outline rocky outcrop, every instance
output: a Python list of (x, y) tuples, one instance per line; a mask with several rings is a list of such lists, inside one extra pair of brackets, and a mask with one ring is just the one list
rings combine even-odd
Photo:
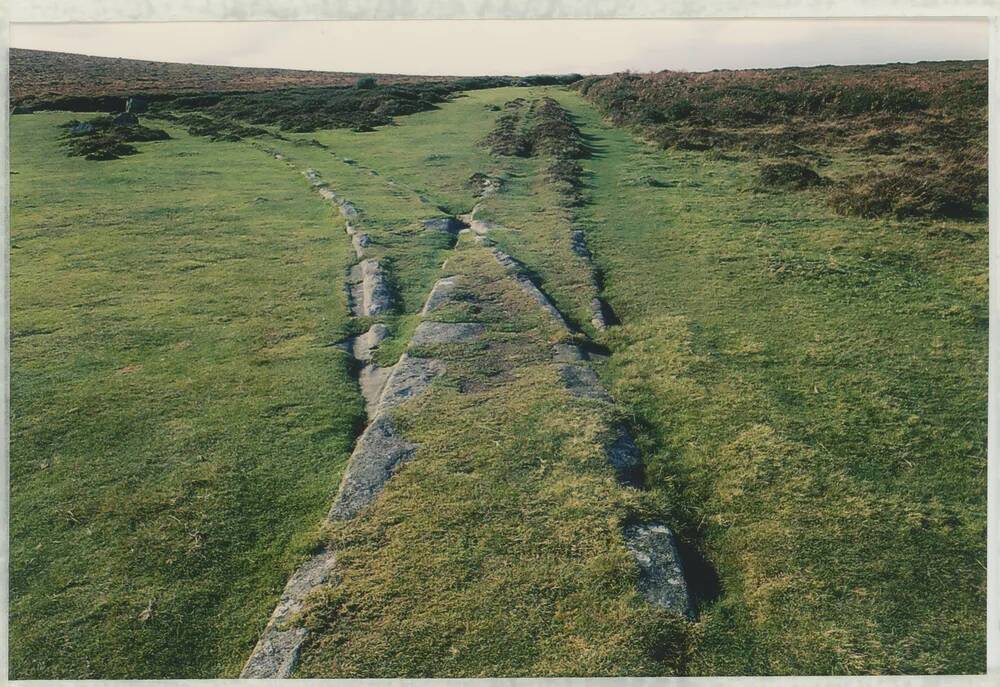
[[(573, 230), (570, 237), (571, 247), (574, 253), (585, 261), (590, 269), (591, 275), (590, 279), (592, 288), (595, 294), (600, 294), (601, 278), (593, 264), (592, 255), (588, 248), (584, 232), (580, 230)], [(591, 325), (598, 331), (606, 329), (609, 325), (608, 308), (599, 295), (595, 295), (590, 302), (589, 307)]]
[(433, 287), (429, 295), (421, 312), (422, 316), (433, 312), (454, 298), (455, 292), (458, 287), (459, 279), (456, 275), (438, 280)]
[(631, 435), (624, 427), (618, 426), (615, 430), (615, 437), (606, 450), (609, 462), (615, 470), (617, 479), (621, 484), (636, 488), (642, 488), (644, 484), (644, 471), (640, 452)]
[(478, 323), (460, 322), (456, 323), (446, 322), (424, 321), (416, 329), (411, 340), (411, 346), (416, 347), (449, 344), (473, 343), (485, 332), (485, 325)]
[(358, 317), (374, 317), (392, 312), (393, 306), (392, 294), (389, 285), (388, 278), (378, 261), (374, 259), (365, 259), (350, 268), (346, 283), (352, 314)]
[(611, 403), (611, 398), (600, 382), (595, 371), (590, 367), (584, 364), (562, 364), (558, 369), (565, 388), (573, 395), (579, 398), (584, 398)]
[(431, 358), (416, 357), (404, 353), (393, 368), (387, 380), (376, 409), (376, 415), (399, 405), (423, 393), (435, 379), (445, 372), (445, 365), (437, 359)]
[(625, 527), (623, 533), (627, 547), (635, 559), (639, 569), (639, 591), (649, 603), (668, 611), (690, 618), (694, 618), (694, 607), (684, 576), (682, 563), (673, 533), (666, 525), (659, 523), (632, 524)]

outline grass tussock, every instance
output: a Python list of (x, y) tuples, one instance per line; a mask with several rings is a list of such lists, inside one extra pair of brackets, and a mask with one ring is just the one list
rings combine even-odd
[(261, 127), (245, 125), (239, 121), (228, 118), (216, 118), (195, 113), (177, 115), (167, 112), (157, 114), (156, 116), (164, 120), (184, 126), (190, 135), (205, 137), (214, 142), (219, 141), (235, 142), (243, 139), (270, 135), (269, 131)]
[(782, 162), (780, 163), (763, 165), (758, 175), (757, 186), (762, 189), (777, 189), (800, 190), (820, 185), (824, 182), (821, 176), (812, 169), (804, 165), (792, 162)]
[(590, 152), (579, 128), (568, 111), (550, 96), (527, 101), (522, 98), (516, 98), (506, 103), (493, 128), (483, 142), (496, 156), (541, 157), (550, 160), (544, 172), (546, 180), (554, 184), (558, 190), (564, 206), (572, 207), (581, 205), (585, 200), (582, 192), (584, 171), (578, 160), (588, 157)]
[(67, 155), (98, 161), (112, 160), (139, 153), (138, 149), (129, 143), (165, 140), (170, 138), (166, 131), (145, 126), (137, 123), (125, 124), (115, 124), (112, 116), (100, 116), (83, 122), (71, 120), (60, 125), (64, 132), (63, 145)]
[(938, 168), (929, 175), (899, 171), (885, 172), (877, 171), (850, 177), (839, 183), (829, 196), (830, 206), (839, 213), (866, 218), (893, 217), (898, 219), (920, 217), (943, 218), (970, 218), (976, 216), (976, 206), (987, 201), (985, 170)]

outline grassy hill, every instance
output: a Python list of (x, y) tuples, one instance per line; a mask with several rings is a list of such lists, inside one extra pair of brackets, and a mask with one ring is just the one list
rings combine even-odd
[[(933, 178), (979, 190), (983, 179), (954, 175), (961, 165), (975, 172), (985, 145), (984, 64), (947, 63), (809, 71), (594, 77), (569, 88), (543, 85), (442, 91), (430, 108), (383, 107), (392, 124), (353, 125), (334, 90), (305, 100), (308, 117), (289, 120), (272, 94), (161, 103), (142, 123), (168, 132), (170, 139), (134, 143), (139, 153), (104, 162), (65, 157), (60, 124), (90, 115), (49, 112), (13, 116), (11, 660), (13, 677), (235, 677), (262, 632), (290, 574), (319, 550), (335, 552), (337, 576), (314, 586), (291, 625), (307, 630), (295, 677), (400, 676), (830, 674), (981, 672), (985, 662), (986, 219), (979, 195), (960, 213), (924, 189), (885, 211), (855, 213), (835, 198), (859, 196), (870, 174)], [(372, 363), (386, 370), (405, 355), (445, 366), (425, 389), (386, 415), (413, 452), (366, 507), (349, 520), (324, 519), (366, 417), (348, 337), (384, 326)], [(696, 614), (688, 621), (651, 604), (623, 533), (636, 521), (663, 523), (675, 532)], [(360, 260), (344, 227), (367, 236), (363, 255), (385, 271), (392, 307), (374, 316), (356, 313), (344, 286)], [(617, 482), (607, 454), (616, 426), (628, 429), (645, 463), (641, 488)], [(565, 382), (565, 345), (578, 346), (610, 398)], [(475, 338), (421, 345), (427, 325), (474, 324)], [(461, 284), (442, 311), (423, 312), (431, 287), (452, 276)], [(559, 327), (524, 289), (528, 281), (558, 310)], [(434, 219), (454, 219), (471, 232), (437, 231)], [(322, 190), (354, 209), (348, 217), (316, 192)], [(767, 168), (796, 165), (796, 174), (767, 176)]]

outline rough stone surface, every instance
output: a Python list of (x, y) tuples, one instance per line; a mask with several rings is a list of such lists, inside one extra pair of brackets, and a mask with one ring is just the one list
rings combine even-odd
[(389, 312), (392, 307), (391, 293), (386, 276), (379, 263), (373, 259), (368, 259), (360, 262), (360, 268), (362, 280), (362, 312), (368, 316), (374, 316)]
[(411, 346), (422, 346), (473, 342), (485, 332), (485, 325), (478, 323), (460, 323), (425, 321), (418, 325), (411, 339)]
[(588, 360), (587, 356), (581, 347), (575, 344), (567, 343), (560, 343), (554, 345), (552, 349), (553, 361), (568, 363)]
[(392, 367), (383, 367), (373, 364), (364, 364), (358, 374), (358, 382), (361, 393), (365, 401), (366, 416), (371, 420), (376, 415), (385, 386), (393, 370)]
[[(568, 331), (568, 325), (560, 312), (547, 297), (524, 273), (521, 266), (515, 259), (493, 246), (487, 246), (496, 260), (515, 278), (522, 290), (532, 298), (544, 310), (556, 320), (562, 327)], [(486, 244), (491, 243), (487, 239)]]
[(286, 623), (296, 614), (302, 610), (306, 596), (314, 589), (332, 578), (335, 564), (335, 557), (332, 551), (324, 550), (307, 561), (291, 576), (261, 637), (242, 670), (240, 679), (289, 678), (298, 660), (300, 647), (308, 631), (302, 627), (285, 627)]
[(607, 328), (607, 322), (604, 313), (604, 307), (602, 301), (596, 297), (591, 300), (590, 306), (591, 316), (591, 324), (598, 330), (603, 330)]
[(422, 315), (426, 315), (436, 310), (445, 304), (452, 301), (456, 289), (459, 281), (457, 277), (453, 276), (440, 279), (435, 283), (429, 295), (421, 312)]
[(351, 310), (352, 316), (365, 316), (364, 305), (364, 297), (362, 283), (363, 278), (362, 273), (361, 263), (357, 263), (349, 268), (345, 285)]
[(615, 439), (607, 449), (608, 460), (615, 470), (619, 482), (624, 485), (639, 488), (643, 487), (643, 467), (640, 452), (629, 432), (623, 427), (616, 427), (617, 435)]
[(352, 229), (352, 244), (356, 254), (359, 258), (363, 256), (364, 250), (372, 244), (372, 240), (368, 234), (361, 232), (354, 232)]
[(354, 517), (375, 499), (396, 470), (414, 455), (416, 446), (397, 435), (389, 416), (380, 413), (362, 434), (349, 461), (336, 499), (328, 515), (329, 520), (346, 520)]
[(573, 251), (579, 256), (589, 260), (591, 258), (591, 254), (587, 246), (584, 232), (580, 230), (574, 230), (571, 234), (571, 246)]
[(437, 218), (423, 220), (422, 224), (426, 230), (443, 232), (455, 236), (464, 228), (464, 224), (458, 220), (449, 217)]
[(638, 564), (639, 572), (639, 590), (650, 604), (689, 618), (694, 618), (694, 609), (683, 573), (682, 563), (673, 533), (667, 526), (657, 523), (631, 525), (626, 527), (623, 532), (626, 545)]
[(423, 393), (435, 378), (445, 373), (445, 364), (436, 359), (413, 357), (404, 353), (394, 367), (385, 385), (376, 411), (377, 415)]
[(578, 397), (610, 402), (611, 398), (601, 384), (599, 379), (593, 369), (583, 365), (565, 364), (558, 367), (566, 389), (573, 395)]
[(499, 225), (493, 222), (481, 220), (472, 220), (469, 224), (469, 229), (474, 233), (481, 236), (484, 236), (491, 231), (498, 228)]
[(358, 217), (359, 213), (355, 205), (349, 201), (345, 200), (339, 201), (340, 214), (344, 217), (350, 219), (355, 219)]
[(384, 324), (376, 323), (365, 333), (355, 337), (350, 342), (350, 349), (354, 358), (362, 364), (358, 374), (358, 383), (366, 404), (366, 411), (369, 418), (373, 417), (375, 413), (386, 382), (393, 368), (383, 368), (371, 362), (373, 352), (388, 335), (389, 331)]
[(385, 325), (380, 323), (376, 323), (366, 332), (353, 338), (351, 350), (354, 358), (359, 361), (364, 362), (370, 361), (372, 353), (388, 335), (389, 331)]

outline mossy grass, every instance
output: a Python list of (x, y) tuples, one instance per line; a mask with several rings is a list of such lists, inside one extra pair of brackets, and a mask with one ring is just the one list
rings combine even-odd
[(326, 510), (364, 412), (343, 351), (329, 344), (342, 336), (348, 317), (340, 279), (353, 254), (323, 202), (277, 162), (245, 144), (213, 143), (168, 126), (172, 140), (135, 144), (143, 154), (99, 164), (60, 154), (58, 128), (70, 114), (37, 113), (12, 117), (11, 395), (11, 676), (18, 679), (235, 676)]
[[(300, 675), (391, 676), (981, 672), (985, 661), (986, 226), (984, 219), (859, 218), (836, 215), (821, 188), (762, 193), (756, 186), (760, 165), (788, 159), (778, 126), (750, 147), (654, 147), (609, 124), (580, 94), (552, 86), (477, 90), (367, 132), (335, 129), (213, 144), (168, 124), (171, 141), (136, 145), (146, 153), (98, 165), (57, 155), (56, 125), (70, 116), (45, 113), (13, 117), (12, 339), (12, 665), (16, 677), (235, 676), (292, 569), (319, 540), (343, 550), (343, 583), (316, 598), (305, 621), (315, 630)], [(352, 525), (317, 533), (364, 410), (339, 342), (372, 321), (348, 320), (342, 279), (355, 258), (335, 208), (311, 191), (300, 171), (308, 166), (360, 209), (359, 223), (391, 275), (398, 302), (376, 360), (389, 365), (404, 351), (429, 288), (442, 274), (480, 274), (479, 299), (441, 310), (436, 320), (492, 322), (485, 340), (412, 352), (449, 358), (449, 371), (426, 396), (396, 411), (401, 429), (422, 448)], [(546, 347), (566, 337), (469, 238), (425, 230), (420, 220), (468, 212), (477, 202), (492, 241), (519, 261), (582, 336), (589, 334), (612, 353), (599, 372), (612, 388), (617, 410), (559, 391)], [(618, 527), (635, 512), (667, 521), (718, 575), (719, 589), (700, 599), (698, 622), (685, 627), (642, 604)], [(568, 207), (546, 157), (500, 157), (481, 145), (509, 100), (551, 97), (567, 109), (591, 152), (578, 174), (586, 203)], [(863, 173), (874, 163), (915, 174), (899, 151), (926, 159), (932, 126), (897, 147), (888, 139), (800, 156), (836, 182)], [(646, 494), (619, 488), (600, 448), (611, 421), (627, 421), (646, 459)], [(599, 333), (590, 328), (591, 266), (571, 249), (573, 228), (582, 228), (620, 326)], [(480, 198), (469, 180), (476, 172), (503, 180), (500, 192)], [(288, 164), (263, 153), (279, 147)]]
[(687, 635), (684, 622), (650, 606), (636, 591), (637, 570), (621, 536), (621, 524), (634, 513), (655, 508), (638, 491), (618, 485), (603, 449), (615, 416), (610, 405), (573, 397), (565, 390), (551, 357), (551, 345), (567, 337), (564, 329), (541, 309), (480, 245), (463, 238), (447, 272), (462, 275), (465, 297), (433, 319), (488, 322), (485, 336), (472, 343), (439, 345), (414, 352), (443, 361), (448, 371), (424, 395), (397, 410), (394, 421), (407, 440), (419, 444), (415, 457), (388, 482), (378, 500), (354, 519), (329, 526), (330, 545), (337, 553), (337, 582), (316, 592), (304, 620), (313, 638), (304, 649), (297, 677), (444, 677), (542, 675), (657, 675), (677, 673), (686, 655)]
[[(608, 374), (616, 398), (634, 422), (647, 462), (647, 485), (677, 494), (675, 520), (717, 568), (723, 592), (705, 608), (688, 674), (981, 673), (985, 666), (985, 441), (986, 437), (987, 231), (985, 220), (863, 220), (840, 217), (827, 207), (818, 188), (782, 194), (755, 191), (756, 161), (717, 158), (706, 152), (660, 151), (607, 124), (575, 95), (559, 94), (601, 151), (584, 164), (590, 174), (592, 202), (582, 208), (578, 219), (605, 277), (605, 294), (623, 323), (606, 340), (612, 351)], [(842, 177), (871, 165), (868, 151), (832, 153), (823, 175)], [(657, 188), (630, 182), (642, 175), (673, 182)]]

